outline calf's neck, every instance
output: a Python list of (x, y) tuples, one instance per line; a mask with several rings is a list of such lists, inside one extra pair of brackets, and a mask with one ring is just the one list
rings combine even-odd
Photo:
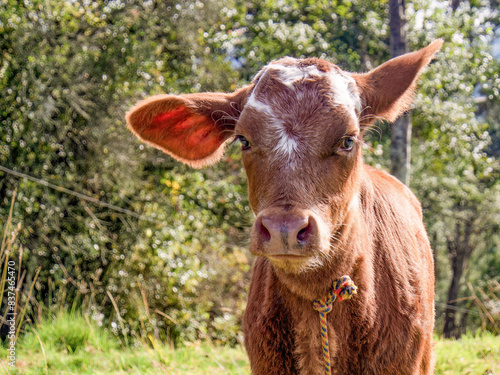
[(335, 304), (327, 315), (329, 354), (333, 374), (433, 374), (432, 337), (434, 318), (434, 277), (432, 253), (423, 223), (420, 204), (407, 187), (386, 173), (365, 165), (362, 156), (363, 135), (378, 117), (392, 122), (410, 106), (419, 75), (443, 44), (439, 39), (421, 50), (395, 58), (365, 74), (348, 73), (325, 60), (284, 58), (266, 65), (250, 84), (232, 93), (204, 93), (181, 95), (157, 95), (138, 103), (127, 114), (127, 125), (139, 138), (179, 160), (196, 168), (212, 164), (221, 158), (226, 142), (236, 138), (241, 142), (243, 163), (248, 177), (249, 199), (255, 220), (251, 230), (250, 251), (256, 256), (244, 320), (245, 343), (253, 374), (324, 374), (319, 315), (313, 308), (313, 300), (327, 294), (336, 279), (348, 274), (358, 287), (358, 294), (352, 299)]

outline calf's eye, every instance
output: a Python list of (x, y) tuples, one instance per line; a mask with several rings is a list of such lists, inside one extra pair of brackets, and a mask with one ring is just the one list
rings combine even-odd
[(341, 149), (345, 151), (349, 151), (353, 148), (355, 141), (353, 137), (344, 137), (341, 144)]
[(247, 150), (251, 148), (250, 142), (243, 136), (239, 135), (237, 138), (241, 144), (242, 146), (242, 150)]

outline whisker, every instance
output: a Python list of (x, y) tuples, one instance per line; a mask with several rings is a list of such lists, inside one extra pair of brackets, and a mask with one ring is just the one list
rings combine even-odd
[(211, 113), (212, 120), (216, 123), (222, 120), (228, 120), (232, 123), (236, 123), (238, 121), (238, 117), (233, 116), (225, 111), (221, 110), (216, 110)]
[(235, 110), (237, 112), (239, 113), (237, 114), (241, 114), (242, 110), (239, 110), (238, 106), (236, 102), (231, 102), (230, 104), (231, 108)]
[(368, 133), (372, 131), (379, 135), (379, 141), (381, 141), (382, 137), (382, 131), (380, 127), (376, 125), (374, 125), (367, 128), (366, 133)]

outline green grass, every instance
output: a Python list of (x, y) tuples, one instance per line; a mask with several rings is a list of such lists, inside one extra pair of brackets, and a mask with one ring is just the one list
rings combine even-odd
[[(7, 350), (0, 346), (0, 373), (31, 375), (39, 374), (62, 375), (77, 374), (81, 375), (90, 374), (96, 375), (113, 374), (167, 374), (178, 375), (217, 374), (249, 374), (250, 370), (245, 352), (242, 348), (217, 347), (207, 344), (193, 344), (174, 350), (168, 345), (155, 345), (154, 349), (147, 345), (141, 345), (124, 348), (115, 337), (93, 323), (80, 314), (60, 313), (52, 321), (46, 321), (35, 328), (30, 328), (26, 334), (20, 337), (16, 345), (16, 368), (7, 366)], [(500, 338), (489, 334), (481, 334), (475, 337), (465, 337), (458, 341), (436, 339), (435, 349), (437, 361), (436, 374), (472, 374), (477, 375), (496, 374), (500, 375)]]
[[(25, 351), (18, 353), (17, 358), (16, 368), (5, 367), (11, 374), (36, 375), (41, 374), (62, 375), (77, 374), (82, 375), (91, 374), (95, 375), (114, 374), (143, 374), (147, 375), (166, 374), (250, 374), (248, 362), (244, 351), (240, 348), (220, 347), (216, 348), (206, 345), (194, 345), (174, 350), (165, 345), (155, 350), (148, 348), (113, 349), (104, 352), (94, 348), (79, 350), (72, 354), (66, 352), (46, 351), (47, 372), (45, 366), (45, 357), (40, 350)], [(0, 366), (0, 373), (6, 369)], [(0, 352), (5, 359), (6, 354)], [(6, 361), (0, 360), (7, 366)]]
[(206, 344), (189, 345), (175, 350), (168, 345), (155, 345), (154, 349), (149, 345), (143, 344), (124, 347), (116, 338), (79, 313), (59, 313), (53, 320), (46, 321), (35, 327), (29, 327), (24, 335), (16, 342), (16, 368), (8, 366), (6, 346), (0, 346), (0, 374), (18, 374), (29, 375), (48, 374), (52, 375), (87, 374), (152, 374), (250, 374), (247, 357), (242, 348), (216, 347)]
[(102, 329), (93, 324), (80, 313), (75, 313), (59, 312), (55, 318), (49, 322), (40, 325), (36, 328), (28, 326), (27, 333), (23, 338), (22, 343), (22, 349), (30, 351), (41, 349), (40, 340), (44, 346), (45, 351), (49, 351), (75, 353), (86, 350), (91, 352), (91, 348), (98, 348), (102, 351), (108, 351), (119, 346), (117, 341)]
[(436, 340), (435, 349), (435, 354), (437, 359), (436, 374), (441, 375), (479, 375), (500, 374), (500, 337), (489, 334), (480, 334), (475, 337), (469, 336), (462, 337), (460, 340)]

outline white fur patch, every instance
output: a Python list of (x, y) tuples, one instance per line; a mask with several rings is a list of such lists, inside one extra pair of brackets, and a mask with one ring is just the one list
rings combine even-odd
[(277, 143), (275, 147), (275, 152), (282, 156), (291, 161), (293, 156), (298, 150), (298, 144), (296, 140), (289, 134), (286, 131), (283, 127), (280, 128), (276, 127), (276, 131)]
[(357, 113), (361, 112), (361, 100), (359, 96), (355, 91), (356, 84), (353, 78), (344, 75), (332, 70), (327, 75), (331, 85), (334, 103), (338, 105), (343, 105), (354, 109)]
[(271, 106), (267, 104), (257, 100), (254, 93), (253, 92), (247, 100), (246, 105), (247, 106), (251, 107), (256, 110), (264, 113), (269, 116), (273, 116), (273, 111)]
[(361, 113), (361, 100), (359, 96), (356, 92), (356, 85), (355, 81), (352, 77), (344, 75), (333, 69), (327, 72), (322, 72), (314, 65), (312, 65), (301, 67), (291, 65), (287, 66), (280, 64), (269, 64), (266, 68), (278, 71), (280, 74), (280, 81), (285, 85), (294, 90), (294, 83), (305, 79), (317, 77), (326, 77), (329, 79), (335, 104), (348, 106), (355, 109), (356, 113)]
[(316, 66), (312, 65), (300, 68), (297, 66), (286, 66), (279, 64), (270, 64), (267, 68), (279, 71), (280, 75), (280, 81), (287, 86), (294, 89), (293, 84), (298, 81), (316, 76), (321, 76), (325, 74), (318, 70)]
[(274, 142), (274, 150), (279, 157), (284, 158), (287, 162), (291, 163), (294, 153), (296, 153), (298, 149), (298, 144), (296, 140), (288, 134), (283, 124), (275, 115), (272, 106), (256, 99), (256, 95), (253, 93), (248, 99), (246, 105), (264, 114), (268, 117), (267, 119), (269, 128), (272, 132), (271, 138)]

